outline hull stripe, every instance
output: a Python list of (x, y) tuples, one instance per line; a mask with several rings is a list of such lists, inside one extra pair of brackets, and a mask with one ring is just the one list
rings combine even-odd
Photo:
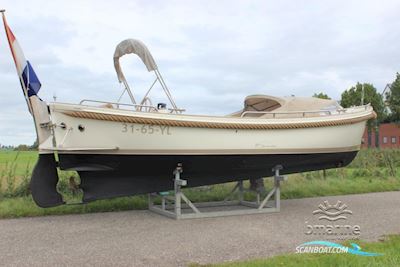
[[(85, 147), (75, 148), (63, 148), (53, 149), (60, 153), (71, 154), (97, 154), (130, 155), (237, 155), (241, 154), (246, 155), (257, 155), (280, 154), (316, 153), (333, 153), (358, 151), (361, 145), (354, 145), (356, 146), (327, 148), (299, 148), (281, 149), (277, 148), (265, 149), (221, 149), (217, 150), (207, 149), (173, 149), (175, 150), (167, 149), (162, 150), (148, 149), (144, 150), (136, 149), (120, 149), (117, 147), (108, 149), (100, 148), (89, 148)], [(39, 151), (42, 154), (50, 153), (43, 149)]]

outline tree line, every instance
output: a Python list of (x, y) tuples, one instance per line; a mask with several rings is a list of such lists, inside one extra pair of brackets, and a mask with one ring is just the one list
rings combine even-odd
[[(341, 96), (340, 105), (345, 108), (353, 106), (360, 106), (363, 98), (364, 104), (370, 103), (377, 114), (377, 119), (368, 122), (368, 128), (370, 129), (380, 123), (387, 123), (391, 122), (400, 123), (400, 74), (396, 72), (396, 77), (389, 89), (384, 95), (379, 93), (372, 83), (358, 83), (354, 86), (344, 91)], [(312, 95), (315, 97), (326, 99), (331, 99), (328, 95), (322, 92)], [(364, 97), (362, 94), (364, 90)]]

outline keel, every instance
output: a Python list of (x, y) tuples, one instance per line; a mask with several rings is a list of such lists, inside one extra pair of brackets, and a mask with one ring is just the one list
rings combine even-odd
[(34, 201), (39, 207), (46, 208), (61, 205), (65, 203), (62, 198), (61, 194), (58, 193), (56, 187), (59, 179), (56, 166), (56, 162), (53, 154), (39, 154), (39, 158), (37, 163), (33, 171), (30, 184), (30, 188), (32, 196)]

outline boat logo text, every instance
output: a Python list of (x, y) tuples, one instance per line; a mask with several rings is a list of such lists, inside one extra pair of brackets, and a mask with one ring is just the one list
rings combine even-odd
[(357, 224), (353, 225), (349, 223), (346, 223), (348, 219), (353, 213), (348, 207), (348, 206), (340, 201), (337, 201), (336, 204), (331, 204), (327, 200), (318, 205), (318, 209), (314, 210), (312, 213), (314, 216), (314, 221), (316, 218), (318, 223), (309, 223), (307, 220), (305, 223), (305, 235), (312, 235), (325, 236), (326, 238), (341, 239), (351, 238), (354, 239), (358, 239), (361, 231), (361, 227)]

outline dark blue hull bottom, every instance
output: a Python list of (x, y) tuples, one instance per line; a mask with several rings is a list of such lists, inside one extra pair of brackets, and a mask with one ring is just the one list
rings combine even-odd
[(252, 155), (155, 155), (142, 156), (130, 155), (59, 154), (59, 162), (57, 167), (53, 154), (41, 154), (32, 177), (31, 185), (33, 198), (40, 207), (48, 207), (63, 204), (61, 197), (56, 191), (55, 183), (58, 179), (57, 174), (54, 170), (58, 167), (62, 170), (75, 170), (79, 173), (81, 180), (81, 187), (84, 193), (83, 201), (88, 202), (93, 200), (165, 191), (173, 189), (173, 172), (179, 162), (183, 165), (183, 171), (182, 178), (188, 181), (188, 187), (193, 187), (262, 177), (273, 176), (272, 168), (277, 165), (283, 165), (281, 173), (285, 174), (347, 166), (356, 157), (357, 151), (352, 152), (330, 153), (298, 154)]

